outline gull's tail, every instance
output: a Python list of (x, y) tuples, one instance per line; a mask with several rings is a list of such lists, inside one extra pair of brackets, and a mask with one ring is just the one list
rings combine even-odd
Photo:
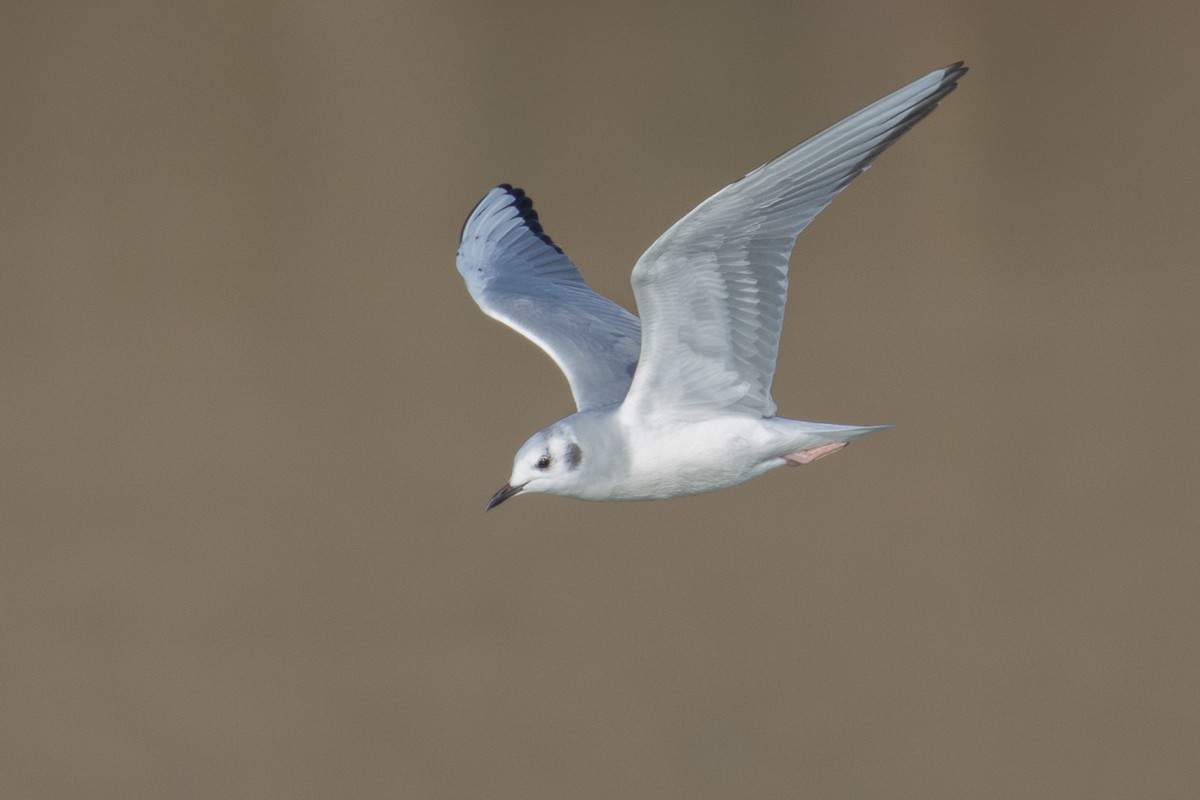
[(892, 425), (864, 426), (854, 426), (781, 419), (775, 419), (784, 435), (784, 445), (781, 449), (780, 455), (789, 466), (807, 464), (838, 451), (843, 448), (850, 442), (877, 431), (891, 429)]

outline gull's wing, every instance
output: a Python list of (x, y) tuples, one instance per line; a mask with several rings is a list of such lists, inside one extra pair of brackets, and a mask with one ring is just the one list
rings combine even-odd
[(716, 193), (671, 227), (640, 258), (631, 276), (644, 333), (640, 363), (623, 408), (637, 415), (720, 408), (770, 417), (776, 410), (769, 391), (775, 367), (786, 298), (788, 260), (798, 234), (851, 180), (868, 168), (874, 158), (932, 111), (967, 70), (960, 62), (930, 74), (854, 114)]
[(521, 189), (505, 184), (491, 190), (465, 220), (456, 262), (472, 297), (486, 314), (512, 327), (542, 348), (566, 375), (579, 411), (623, 401), (637, 364), (640, 345), (640, 323), (634, 315), (590, 289), (573, 263), (543, 231), (531, 201)]

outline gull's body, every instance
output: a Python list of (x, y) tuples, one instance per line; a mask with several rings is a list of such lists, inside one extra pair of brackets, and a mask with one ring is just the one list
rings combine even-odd
[(641, 320), (591, 290), (573, 264), (543, 231), (528, 196), (506, 184), (490, 191), (465, 221), (457, 265), (480, 308), (542, 346), (566, 374), (579, 411), (534, 435), (518, 451), (510, 481), (492, 497), (489, 508), (522, 491), (551, 493), (588, 500), (643, 500), (694, 494), (732, 486), (780, 466), (809, 463), (885, 426), (832, 425), (779, 418), (770, 394), (787, 291), (787, 264), (797, 235), (827, 204), (883, 150), (934, 109), (966, 70), (958, 63), (925, 77), (854, 114), (712, 196), (669, 229), (641, 256), (632, 275)]
[[(572, 471), (576, 479), (567, 487), (554, 493), (585, 500), (647, 500), (702, 493), (732, 486), (789, 463), (784, 456), (806, 452), (822, 445), (841, 444), (882, 428), (830, 425), (778, 418), (764, 418), (734, 413), (716, 413), (681, 419), (659, 418), (630, 420), (617, 405), (575, 413), (533, 437), (531, 455), (540, 457), (553, 437), (578, 444), (586, 455)], [(528, 480), (519, 473), (509, 487), (522, 485)]]

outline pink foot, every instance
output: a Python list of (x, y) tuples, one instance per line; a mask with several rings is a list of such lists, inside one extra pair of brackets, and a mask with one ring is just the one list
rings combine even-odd
[(821, 458), (839, 451), (846, 446), (848, 442), (834, 442), (784, 455), (783, 457), (786, 461), (788, 466), (797, 466), (811, 463)]

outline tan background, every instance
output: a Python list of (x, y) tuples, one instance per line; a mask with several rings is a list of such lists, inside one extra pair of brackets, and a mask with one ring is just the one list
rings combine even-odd
[[(1200, 558), (1197, 159), (1200, 13), (1179, 4), (992, 3), (458, 4), (416, 3), (7, 4), (0, 17), (3, 266), (0, 281), (0, 790), (2, 798), (1194, 798), (1200, 795)], [(568, 388), (548, 359), (475, 309), (452, 264), (461, 220), (491, 184), (511, 180), (531, 191), (549, 229), (599, 290), (630, 306), (629, 267), (657, 234), (712, 191), (847, 113), (958, 57), (973, 66), (958, 92), (834, 204), (800, 240), (775, 396), (790, 417), (899, 426), (812, 468), (782, 471), (721, 494), (652, 504), (605, 505), (529, 496), (483, 515), (520, 442), (570, 410)]]

